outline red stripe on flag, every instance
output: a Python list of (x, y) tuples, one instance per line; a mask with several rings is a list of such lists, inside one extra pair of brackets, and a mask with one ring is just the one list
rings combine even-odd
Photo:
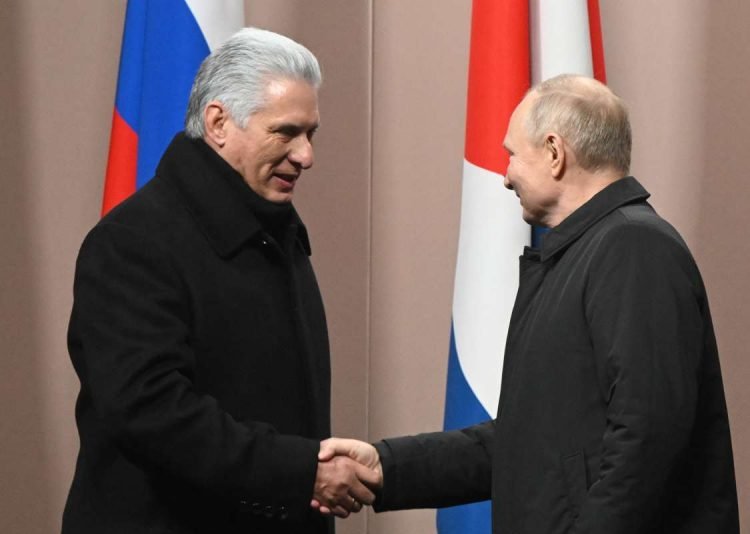
[(606, 83), (606, 75), (600, 12), (598, 0), (588, 0), (589, 25), (592, 54), (593, 71), (594, 77), (602, 83)]
[(136, 191), (136, 178), (137, 158), (138, 136), (115, 109), (113, 116), (108, 161), (104, 189), (104, 196), (102, 210), (102, 216), (106, 215), (109, 211)]
[(502, 146), (510, 115), (529, 87), (530, 83), (529, 17), (528, 0), (474, 0), (473, 5), (469, 70), (465, 157), (473, 164), (503, 175), (508, 165), (508, 157)]

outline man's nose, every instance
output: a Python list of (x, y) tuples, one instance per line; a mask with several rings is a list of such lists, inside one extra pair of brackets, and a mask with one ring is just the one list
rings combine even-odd
[(314, 152), (313, 147), (309, 139), (305, 136), (301, 136), (295, 141), (288, 158), (293, 162), (299, 164), (304, 169), (310, 168), (314, 162)]
[(503, 183), (505, 188), (510, 190), (514, 190), (513, 189), (512, 185), (507, 175), (507, 171), (506, 173), (503, 177)]

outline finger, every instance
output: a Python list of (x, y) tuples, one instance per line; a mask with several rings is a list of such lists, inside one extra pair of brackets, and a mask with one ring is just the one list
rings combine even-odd
[(363, 507), (362, 503), (353, 498), (352, 497), (353, 504), (352, 502), (351, 511), (352, 513), (356, 513), (360, 512)]
[(332, 511), (329, 507), (321, 505), (318, 510), (322, 515), (327, 515), (325, 516), (332, 515)]
[(381, 488), (383, 483), (381, 473), (375, 470), (360, 464), (354, 466), (355, 474), (362, 483), (371, 488)]
[(321, 442), (318, 457), (319, 461), (327, 461), (333, 458), (337, 454), (336, 443), (336, 438), (330, 438)]
[(371, 504), (375, 501), (375, 496), (371, 490), (360, 481), (355, 481), (351, 486), (349, 492), (355, 499), (359, 503), (367, 504)]
[(330, 438), (321, 442), (318, 458), (321, 461), (327, 461), (338, 455), (350, 456), (352, 448), (349, 443), (352, 440), (348, 440), (339, 438)]
[(316, 499), (312, 499), (310, 505), (313, 509), (320, 510), (321, 506), (321, 503)]
[(341, 506), (336, 506), (330, 511), (336, 516), (342, 518), (347, 518), (350, 514), (350, 512), (346, 509)]

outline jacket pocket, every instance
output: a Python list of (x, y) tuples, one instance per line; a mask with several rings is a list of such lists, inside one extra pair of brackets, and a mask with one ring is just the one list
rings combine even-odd
[(580, 510), (586, 496), (587, 490), (586, 470), (584, 453), (582, 451), (569, 456), (563, 457), (562, 461), (563, 469), (563, 476), (565, 483), (571, 511), (574, 517), (578, 517)]

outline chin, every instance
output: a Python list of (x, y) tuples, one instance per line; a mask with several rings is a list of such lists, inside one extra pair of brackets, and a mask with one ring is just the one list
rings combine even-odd
[(294, 195), (290, 192), (286, 193), (275, 192), (265, 197), (268, 201), (278, 204), (284, 204), (291, 203)]

